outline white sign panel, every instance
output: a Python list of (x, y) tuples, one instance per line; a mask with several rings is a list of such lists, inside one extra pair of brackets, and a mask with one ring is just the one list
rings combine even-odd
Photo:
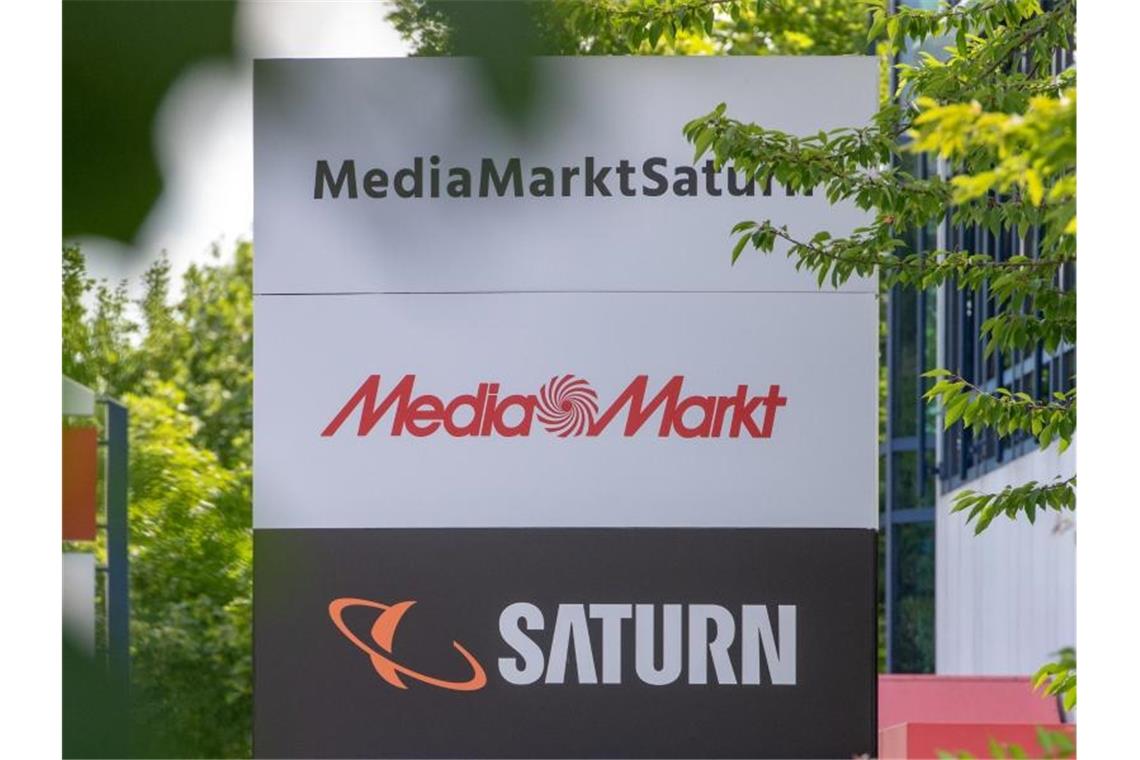
[[(257, 293), (737, 290), (819, 292), (814, 277), (780, 256), (746, 256), (733, 268), (728, 255), (731, 226), (740, 220), (770, 217), (807, 236), (823, 228), (842, 235), (867, 220), (853, 205), (830, 206), (822, 195), (789, 197), (781, 187), (760, 188), (692, 163), (693, 149), (680, 134), (683, 124), (726, 101), (734, 117), (797, 133), (868, 123), (877, 106), (877, 61), (854, 58), (554, 59), (539, 63), (541, 91), (533, 130), (522, 135), (505, 124), (484, 95), (476, 67), (456, 59), (284, 61), (258, 61), (255, 118)], [(874, 293), (873, 281), (853, 278), (842, 291)]]
[[(854, 277), (838, 292), (824, 290), (782, 255), (745, 255), (734, 268), (728, 257), (733, 223), (770, 216), (809, 235), (823, 227), (842, 235), (863, 220), (857, 209), (744, 181), (729, 171), (694, 163), (679, 126), (725, 100), (738, 117), (801, 132), (866, 122), (874, 108), (873, 59), (644, 59), (545, 60), (536, 129), (523, 135), (506, 124), (481, 93), (477, 72), (465, 60), (258, 61), (256, 138), (257, 182), (256, 522), (257, 527), (676, 525), (875, 527), (877, 523), (874, 429), (876, 331), (873, 281)], [(504, 394), (536, 394), (552, 376), (573, 375), (591, 383), (601, 406), (643, 374), (653, 395), (674, 377), (685, 377), (681, 395), (728, 396), (742, 383), (755, 395), (775, 383), (788, 398), (770, 438), (639, 436), (600, 435), (576, 442), (544, 436), (391, 435), (397, 407), (368, 435), (318, 435), (366, 379), (379, 373), (383, 397), (407, 374), (417, 376), (405, 404), (427, 395), (446, 400), (498, 382)], [(316, 294), (390, 294), (386, 297), (313, 300)], [(435, 478), (406, 478), (410, 472), (439, 473)]]
[[(256, 466), (257, 528), (624, 526), (876, 527), (875, 415), (876, 307), (872, 296), (732, 293), (510, 293), (506, 294), (366, 295), (347, 297), (294, 296), (263, 298), (257, 315), (258, 373)], [(377, 374), (371, 400), (357, 396)]]

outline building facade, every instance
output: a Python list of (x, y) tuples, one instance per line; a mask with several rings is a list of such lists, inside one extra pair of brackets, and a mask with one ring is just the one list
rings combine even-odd
[[(1072, 513), (1045, 512), (1032, 525), (1023, 517), (1015, 521), (999, 518), (977, 537), (963, 515), (951, 513), (954, 497), (963, 489), (989, 493), (1032, 480), (1046, 482), (1075, 475), (1075, 445), (1062, 455), (1055, 446), (1040, 452), (1034, 439), (1022, 436), (1000, 439), (991, 433), (975, 436), (960, 423), (944, 431), (936, 409), (921, 398), (931, 381), (920, 377), (924, 371), (942, 366), (988, 392), (1002, 387), (1044, 398), (1073, 387), (1076, 371), (1076, 347), (1063, 344), (1054, 351), (985, 352), (979, 328), (994, 313), (995, 301), (986, 290), (961, 290), (953, 284), (925, 291), (897, 287), (887, 296), (885, 345), (887, 398), (885, 437), (882, 449), (882, 509), (886, 667), (891, 672), (930, 672), (959, 675), (1006, 675), (1031, 673), (1062, 647), (1075, 645), (1075, 521)], [(1015, 255), (1033, 255), (1038, 243), (1036, 231), (994, 233), (974, 225), (955, 224), (948, 216), (940, 223), (912, 233), (906, 253), (939, 250), (971, 250), (1003, 260)], [(905, 168), (920, 176), (945, 175), (946, 169), (924, 155)], [(1072, 64), (1071, 51), (1059, 51), (1053, 64), (1058, 71)], [(1075, 288), (1075, 270), (1071, 267), (1060, 276), (1061, 287)]]

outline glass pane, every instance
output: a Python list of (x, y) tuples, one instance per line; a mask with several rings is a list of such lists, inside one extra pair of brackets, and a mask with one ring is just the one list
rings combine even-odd
[(889, 379), (892, 402), (892, 437), (912, 436), (917, 434), (917, 422), (916, 417), (918, 389), (916, 316), (917, 300), (915, 290), (908, 288), (896, 288), (890, 293), (895, 305), (892, 311), (892, 373)]
[(887, 471), (886, 464), (886, 456), (880, 456), (878, 478), (879, 476), (879, 506), (880, 520), (884, 519), (886, 504), (886, 495), (887, 491), (886, 484), (886, 475)]
[(1076, 353), (1075, 349), (1070, 349), (1063, 354), (1062, 359), (1062, 376), (1061, 380), (1062, 390), (1066, 391), (1070, 390), (1075, 386), (1076, 368)]
[(932, 522), (896, 525), (893, 530), (893, 547), (896, 555), (892, 612), (892, 648), (893, 668), (894, 672), (928, 673), (934, 670), (934, 528)]
[(936, 490), (936, 481), (935, 477), (936, 469), (935, 445), (934, 440), (930, 438), (927, 442), (927, 446), (922, 453), (925, 463), (925, 470), (922, 474), (922, 487), (918, 506), (931, 507), (935, 506)]
[(893, 476), (894, 484), (892, 509), (896, 510), (912, 508), (917, 505), (917, 473), (916, 469), (917, 459), (916, 451), (907, 451), (893, 454)]

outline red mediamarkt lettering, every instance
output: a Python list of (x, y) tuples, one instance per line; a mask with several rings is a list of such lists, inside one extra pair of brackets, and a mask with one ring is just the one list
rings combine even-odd
[(592, 437), (600, 435), (613, 425), (627, 438), (636, 435), (658, 415), (657, 434), (660, 438), (675, 435), (684, 438), (736, 437), (769, 438), (773, 432), (777, 410), (788, 403), (778, 384), (770, 385), (763, 396), (750, 395), (748, 385), (740, 384), (733, 395), (683, 395), (684, 376), (674, 375), (649, 399), (649, 375), (637, 375), (603, 411), (599, 407), (596, 393), (586, 381), (570, 375), (552, 378), (537, 394), (500, 394), (500, 383), (480, 382), (474, 394), (462, 394), (448, 401), (431, 394), (415, 395), (416, 375), (407, 373), (381, 398), (381, 376), (374, 374), (365, 380), (323, 430), (321, 436), (333, 436), (356, 410), (360, 410), (356, 434), (365, 437), (391, 412), (390, 434), (421, 437), (441, 432), (454, 437), (483, 436), (517, 437), (530, 435), (535, 420), (550, 433), (563, 437), (582, 435)]

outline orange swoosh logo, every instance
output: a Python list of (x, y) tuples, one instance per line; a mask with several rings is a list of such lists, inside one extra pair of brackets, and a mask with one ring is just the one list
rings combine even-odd
[[(340, 632), (358, 648), (367, 654), (377, 674), (389, 684), (401, 689), (408, 689), (402, 678), (409, 678), (435, 687), (456, 691), (473, 691), (483, 688), (487, 682), (485, 671), (472, 654), (457, 641), (452, 642), (453, 646), (472, 668), (472, 677), (465, 681), (450, 681), (417, 672), (391, 659), (394, 636), (402, 616), (417, 602), (405, 601), (389, 605), (361, 598), (344, 597), (333, 600), (328, 607), (329, 616)], [(370, 635), (375, 643), (375, 647), (368, 644), (353, 633), (343, 620), (344, 610), (351, 607), (367, 607), (381, 611), (371, 627)]]

